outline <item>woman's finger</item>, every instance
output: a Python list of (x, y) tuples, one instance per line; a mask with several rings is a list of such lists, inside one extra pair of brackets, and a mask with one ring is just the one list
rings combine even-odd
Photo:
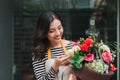
[(67, 61), (63, 61), (65, 62), (62, 62), (62, 66), (66, 66), (70, 64), (71, 63)]
[(64, 56), (66, 57), (62, 57), (61, 60), (62, 62), (66, 61), (71, 57), (69, 56)]

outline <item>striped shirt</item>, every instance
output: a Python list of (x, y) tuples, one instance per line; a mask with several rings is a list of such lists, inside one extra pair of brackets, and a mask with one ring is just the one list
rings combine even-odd
[[(47, 72), (46, 73), (45, 66), (46, 60), (48, 60), (48, 55), (47, 54), (44, 56), (46, 57), (41, 60), (35, 61), (33, 59), (33, 67), (35, 75), (37, 79), (38, 80), (54, 80), (55, 76), (57, 73), (57, 71), (56, 73), (52, 67), (51, 67), (49, 71)], [(52, 48), (50, 49), (52, 54), (51, 53), (51, 58), (56, 58), (56, 57), (64, 54), (64, 52), (62, 47), (57, 47), (59, 48)], [(67, 50), (72, 48), (72, 42), (69, 42), (66, 46), (66, 48)]]

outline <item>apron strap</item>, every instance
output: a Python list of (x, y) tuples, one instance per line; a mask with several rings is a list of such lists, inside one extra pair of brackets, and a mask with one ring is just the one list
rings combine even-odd
[[(64, 53), (66, 53), (66, 48), (64, 43), (62, 39), (61, 41), (61, 45), (63, 49)], [(49, 47), (47, 52), (48, 54), (48, 59), (51, 59), (51, 52)]]

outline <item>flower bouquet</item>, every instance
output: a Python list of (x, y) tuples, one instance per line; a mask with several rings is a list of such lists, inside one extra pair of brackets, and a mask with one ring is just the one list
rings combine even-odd
[(118, 53), (120, 49), (117, 49), (117, 45), (116, 43), (112, 43), (106, 44), (101, 40), (98, 38), (98, 34), (96, 34), (94, 33), (93, 35), (88, 37), (89, 38), (83, 39), (85, 38), (79, 38), (81, 39), (77, 42), (73, 43), (73, 48), (68, 50), (66, 53), (68, 55), (72, 54), (75, 56), (71, 59), (69, 59), (69, 61), (73, 66), (74, 72), (75, 70), (75, 75), (82, 80), (108, 80), (114, 73), (116, 69), (115, 64), (114, 66), (114, 62), (116, 55), (116, 53)]

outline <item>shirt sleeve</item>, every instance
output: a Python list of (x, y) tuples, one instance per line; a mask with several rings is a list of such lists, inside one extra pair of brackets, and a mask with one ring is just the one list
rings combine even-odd
[(35, 75), (37, 79), (38, 80), (54, 80), (56, 74), (55, 70), (51, 67), (49, 71), (47, 72), (46, 73), (45, 66), (45, 61), (44, 60), (40, 60), (38, 61), (33, 61), (32, 65), (33, 63), (33, 68)]

